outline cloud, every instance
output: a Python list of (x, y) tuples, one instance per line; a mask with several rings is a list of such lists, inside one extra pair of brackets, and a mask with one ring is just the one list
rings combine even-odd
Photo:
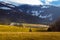
[(37, 5), (44, 4), (39, 0), (3, 0), (6, 1), (10, 1), (20, 3), (26, 4)]
[(45, 4), (50, 5), (51, 2), (56, 1), (60, 1), (58, 0), (45, 0)]
[[(0, 0), (1, 1), (10, 1), (20, 3), (33, 5), (60, 5), (60, 0)], [(58, 4), (58, 2), (59, 2), (59, 3)]]

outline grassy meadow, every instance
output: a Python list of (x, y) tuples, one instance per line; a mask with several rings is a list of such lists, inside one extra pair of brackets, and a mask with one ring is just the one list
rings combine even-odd
[(58, 32), (0, 32), (0, 40), (60, 40), (60, 33)]
[[(18, 26), (19, 27), (15, 26), (5, 25), (0, 25), (0, 32), (29, 32), (30, 27), (24, 27), (26, 28), (22, 27)], [(47, 30), (47, 27), (41, 27), (39, 28), (31, 28), (32, 32), (36, 32), (45, 31)]]
[[(29, 32), (30, 27), (29, 29), (29, 27), (23, 28), (25, 27), (20, 27), (7, 25), (0, 25), (0, 40), (60, 40), (60, 32), (47, 32), (45, 31), (49, 28), (45, 27), (35, 28), (31, 28), (32, 32)], [(46, 32), (41, 32), (42, 30)]]

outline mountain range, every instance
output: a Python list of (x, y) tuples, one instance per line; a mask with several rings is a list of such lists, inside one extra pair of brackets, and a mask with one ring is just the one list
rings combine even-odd
[[(0, 5), (0, 23), (5, 24), (10, 24), (12, 22), (27, 23), (31, 23), (38, 24), (49, 24), (54, 21), (58, 19), (60, 16), (60, 7), (58, 7), (51, 5), (31, 5), (25, 4), (21, 4), (10, 2), (11, 3), (3, 2), (1, 0)], [(15, 6), (15, 4), (16, 4), (16, 5)]]

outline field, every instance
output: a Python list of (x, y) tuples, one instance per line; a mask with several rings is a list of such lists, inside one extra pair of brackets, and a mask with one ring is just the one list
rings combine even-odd
[[(35, 28), (31, 28), (32, 32), (29, 32), (30, 27), (29, 29), (29, 27), (26, 28), (14, 26), (4, 25), (0, 25), (0, 40), (60, 40), (60, 32), (47, 32), (45, 31), (49, 28), (45, 27)], [(40, 32), (43, 30), (45, 32)]]
[(22, 27), (18, 26), (20, 27), (15, 26), (5, 25), (0, 25), (0, 32), (29, 32), (30, 28), (32, 31), (32, 32), (36, 32), (45, 31), (47, 30), (47, 27), (33, 28), (27, 27), (23, 28), (25, 27)]
[(0, 40), (60, 40), (60, 32), (0, 32)]

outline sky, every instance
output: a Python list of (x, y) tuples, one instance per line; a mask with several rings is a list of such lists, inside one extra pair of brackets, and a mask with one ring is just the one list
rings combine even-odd
[[(20, 3), (26, 4), (37, 5), (53, 5), (60, 6), (60, 0), (3, 0), (4, 1), (10, 1)], [(2, 0), (0, 0), (1, 2)]]

